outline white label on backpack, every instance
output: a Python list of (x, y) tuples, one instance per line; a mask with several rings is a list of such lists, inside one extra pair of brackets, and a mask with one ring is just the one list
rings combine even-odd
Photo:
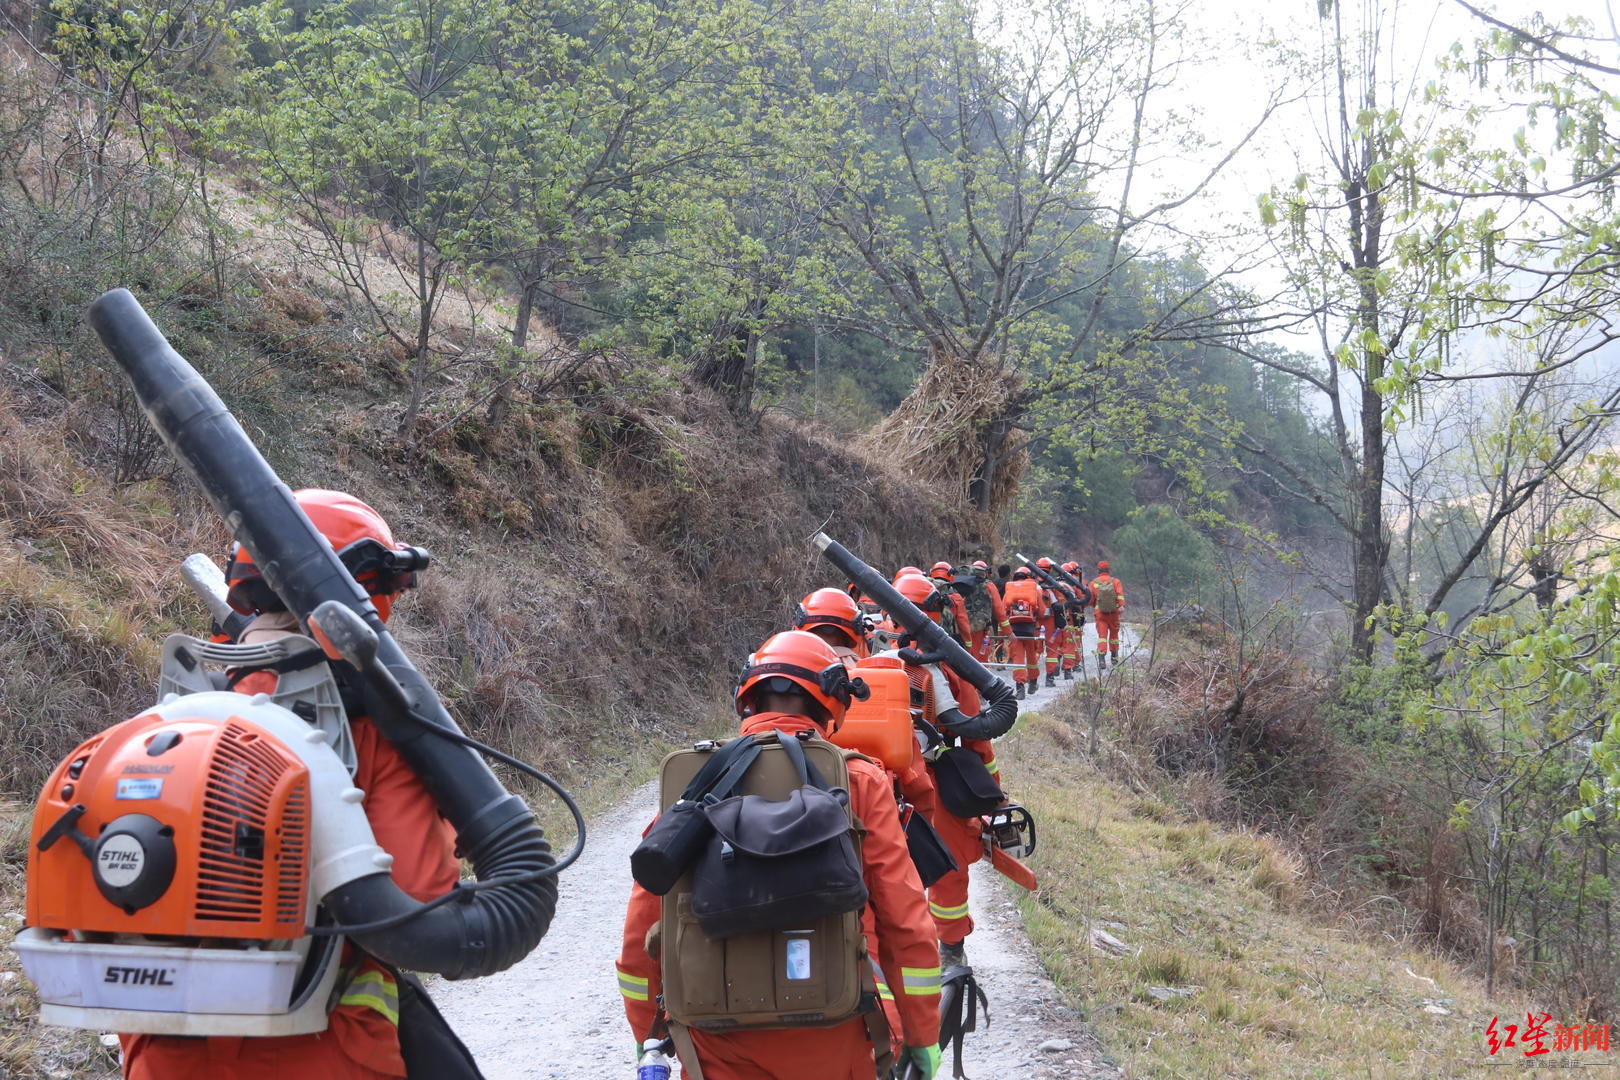
[(786, 941), (786, 979), (791, 980), (807, 980), (811, 978), (811, 943), (808, 939), (796, 938)]

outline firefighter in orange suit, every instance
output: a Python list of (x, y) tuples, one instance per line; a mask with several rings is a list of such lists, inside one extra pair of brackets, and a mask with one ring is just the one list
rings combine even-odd
[(1074, 671), (1078, 669), (1084, 678), (1083, 630), (1085, 623), (1085, 608), (1092, 602), (1089, 588), (1084, 586), (1080, 565), (1076, 560), (1062, 564), (1062, 569), (1077, 581), (1082, 582), (1081, 586), (1074, 590), (1077, 594), (1070, 606), (1070, 616), (1068, 620), (1068, 632), (1064, 647), (1062, 662), (1064, 679), (1072, 679)]
[(1092, 592), (1095, 615), (1099, 669), (1103, 668), (1110, 660), (1117, 666), (1120, 646), (1120, 617), (1125, 608), (1126, 599), (1122, 583), (1110, 574), (1110, 562), (1104, 560), (1097, 562), (1098, 576), (1088, 584)]
[(983, 663), (989, 661), (991, 647), (989, 639), (992, 632), (1006, 639), (1011, 633), (1000, 589), (992, 578), (990, 568), (984, 560), (974, 561), (972, 566), (978, 573), (992, 611), (992, 625), (974, 634), (971, 650), (972, 655)]
[[(969, 910), (969, 867), (983, 855), (982, 822), (977, 816), (964, 818), (953, 815), (940, 804), (936, 793), (928, 818), (955, 859), (958, 868), (945, 874), (928, 889), (929, 908), (939, 936), (942, 961), (947, 965), (965, 963), (963, 941), (975, 929)], [(924, 665), (905, 663), (905, 671), (912, 688), (912, 701), (921, 703), (922, 719), (948, 736), (952, 721), (965, 725), (979, 715), (982, 703), (976, 689), (948, 666), (937, 662)], [(937, 623), (942, 619), (942, 597), (927, 581), (909, 574), (895, 582), (898, 591)], [(993, 744), (986, 738), (960, 738), (960, 744), (979, 757), (999, 785), (999, 769)], [(903, 648), (910, 640), (904, 635), (895, 643)], [(900, 656), (898, 651), (884, 655)]]
[[(905, 1054), (931, 1079), (938, 1070), (940, 959), (933, 923), (899, 823), (889, 779), (879, 766), (857, 757), (848, 761), (850, 807), (866, 828), (860, 853), (870, 898), (861, 918), (869, 956), (877, 959), (886, 980), (878, 992), (891, 998)], [(874, 1080), (875, 1060), (864, 1019), (859, 1016), (834, 1027), (713, 1032), (692, 1029), (689, 1034), (706, 1080)], [(818, 673), (841, 662), (824, 640), (803, 631), (789, 631), (770, 638), (750, 658), (735, 693), (743, 736), (767, 731), (831, 733), (841, 723), (849, 699), (825, 691)], [(661, 985), (659, 959), (648, 952), (648, 933), (659, 920), (662, 899), (633, 884), (616, 972), (632, 1035), (638, 1043), (655, 1028)]]
[[(1067, 645), (1069, 628), (1068, 615), (1070, 607), (1075, 598), (1072, 593), (1061, 585), (1057, 588), (1043, 588), (1043, 594), (1048, 606), (1048, 614), (1041, 621), (1045, 645), (1045, 660), (1046, 687), (1054, 687)], [(1050, 577), (1054, 579), (1056, 563), (1051, 558), (1043, 556), (1035, 564)]]
[[(319, 1077), (328, 1080), (377, 1080), (407, 1076), (400, 1049), (397, 983), (392, 972), (348, 945), (344, 968), (351, 970), (322, 1032), (298, 1036), (185, 1038), (142, 1034), (121, 1036), (127, 1080), (288, 1080)], [(393, 856), (392, 876), (403, 890), (423, 902), (453, 890), (460, 878), (453, 833), (419, 778), (366, 717), (350, 715), (357, 760), (354, 785), (365, 793), (363, 804), (377, 843)], [(381, 619), (388, 619), (394, 597), (414, 584), (414, 573), (394, 577), (374, 567), (376, 546), (397, 548), (386, 521), (370, 506), (346, 493), (318, 490), (296, 491), (296, 501), (370, 595)], [(241, 636), (245, 645), (301, 632), (297, 620), (266, 587), (244, 549), (236, 549), (227, 576), (233, 608), (257, 616)], [(238, 671), (231, 687), (243, 694), (275, 691), (277, 676), (271, 671)]]
[(952, 615), (948, 622), (942, 621), (944, 628), (964, 647), (971, 647), (974, 637), (964, 598), (952, 587), (955, 579), (952, 565), (941, 560), (930, 568), (928, 578), (945, 598)]
[(1010, 660), (1015, 666), (1014, 677), (1017, 698), (1022, 699), (1039, 687), (1039, 663), (1044, 642), (1041, 624), (1047, 616), (1047, 602), (1043, 592), (1027, 567), (1018, 567), (1002, 592), (1003, 603), (1012, 632)]

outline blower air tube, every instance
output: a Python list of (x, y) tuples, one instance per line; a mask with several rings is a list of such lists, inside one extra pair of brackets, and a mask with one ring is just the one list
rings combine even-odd
[(1075, 588), (1081, 590), (1086, 590), (1088, 587), (1060, 566), (1054, 565), (1054, 572), (1059, 576), (1062, 581)]
[(206, 381), (170, 345), (130, 292), (118, 288), (100, 296), (90, 307), (89, 321), (128, 377), (151, 423), (230, 527), (276, 594), (304, 622), (325, 601), (336, 600), (355, 611), (377, 635), (377, 659), (404, 688), (414, 705), (415, 717), (401, 716), (368, 692), (371, 720), (419, 776), (456, 833), (459, 851), (472, 865), (481, 887), (413, 917), (422, 908), (384, 873), (358, 878), (321, 898), (340, 925), (402, 920), (395, 926), (350, 935), (365, 951), (394, 966), (459, 979), (502, 971), (530, 953), (548, 929), (557, 901), (556, 877), (533, 878), (554, 862), (550, 848), (525, 801), (506, 790), (477, 752), (438, 732), (461, 733), (426, 679), (412, 665), (384, 625), (371, 602)]
[(911, 635), (925, 652), (939, 655), (948, 666), (978, 690), (990, 704), (979, 716), (981, 723), (969, 737), (994, 738), (1010, 729), (1017, 716), (1017, 705), (1013, 690), (975, 658), (926, 614), (908, 600), (883, 576), (824, 533), (818, 532), (813, 539), (822, 554)]
[(1062, 595), (1061, 583), (1049, 572), (1042, 568), (1035, 562), (1020, 553), (1015, 553), (1017, 558), (1045, 585), (1054, 592)]

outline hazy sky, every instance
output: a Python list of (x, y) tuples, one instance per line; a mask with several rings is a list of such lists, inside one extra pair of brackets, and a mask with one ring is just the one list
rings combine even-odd
[[(1290, 45), (1309, 55), (1316, 49), (1327, 25), (1317, 17), (1317, 0), (1200, 0), (1188, 7), (1187, 19), (1200, 30), (1186, 46), (1176, 96), (1201, 111), (1200, 128), (1213, 139), (1230, 145), (1255, 123), (1271, 90), (1289, 79), (1277, 66), (1274, 41)], [(1312, 109), (1303, 104), (1285, 107), (1246, 152), (1225, 169), (1214, 189), (1220, 209), (1254, 218), (1257, 196), (1275, 184), (1286, 185), (1317, 149)], [(1452, 0), (1411, 0), (1385, 5), (1392, 14), (1391, 69), (1409, 76), (1408, 88), (1419, 91), (1436, 73), (1435, 59), (1455, 41), (1470, 42), (1490, 29)], [(1515, 22), (1536, 11), (1555, 21), (1579, 14), (1602, 26), (1609, 24), (1606, 0), (1549, 0), (1540, 4), (1524, 0), (1478, 1), (1504, 19)], [(1165, 190), (1172, 190), (1190, 174), (1184, 162), (1166, 161), (1154, 177)], [(1356, 0), (1344, 0), (1347, 15), (1359, 6)], [(1294, 81), (1295, 92), (1305, 89), (1302, 81)], [(1193, 213), (1207, 215), (1208, 206)]]
[[(1177, 86), (1166, 97), (1194, 117), (1184, 121), (1208, 138), (1212, 145), (1190, 157), (1168, 154), (1147, 167), (1140, 208), (1147, 198), (1179, 194), (1257, 122), (1271, 93), (1280, 86), (1301, 99), (1281, 107), (1248, 146), (1220, 173), (1203, 198), (1178, 210), (1173, 223), (1190, 233), (1206, 233), (1218, 222), (1228, 230), (1231, 242), (1207, 253), (1206, 265), (1221, 265), (1223, 253), (1251, 247), (1263, 236), (1256, 198), (1274, 186), (1287, 188), (1298, 172), (1319, 166), (1321, 100), (1310, 101), (1305, 59), (1317, 55), (1331, 25), (1317, 18), (1317, 0), (1196, 0), (1185, 11), (1195, 31), (1182, 41)], [(1397, 78), (1384, 91), (1394, 99), (1410, 93), (1420, 103), (1424, 84), (1440, 75), (1435, 61), (1459, 40), (1472, 55), (1472, 42), (1490, 29), (1452, 0), (1409, 0), (1386, 4), (1387, 71)], [(1517, 0), (1502, 0), (1489, 9), (1509, 22), (1521, 22), (1534, 11), (1557, 22), (1581, 14), (1604, 30), (1611, 24), (1606, 0), (1550, 0), (1540, 4)], [(1521, 112), (1482, 124), (1481, 138), (1506, 139), (1522, 121)], [(1245, 280), (1256, 289), (1279, 287), (1284, 276), (1274, 264), (1248, 273)], [(1303, 61), (1291, 68), (1278, 62), (1279, 47), (1297, 49)], [(1279, 336), (1279, 342), (1315, 352), (1316, 340)], [(1343, 0), (1347, 32), (1353, 28), (1352, 15), (1363, 6), (1356, 0)]]

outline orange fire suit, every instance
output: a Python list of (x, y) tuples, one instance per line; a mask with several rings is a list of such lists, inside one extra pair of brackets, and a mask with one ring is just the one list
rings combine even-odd
[(1011, 641), (1011, 662), (1015, 664), (1014, 679), (1017, 684), (1034, 684), (1039, 682), (1039, 664), (1042, 648), (1040, 621), (1047, 616), (1047, 606), (1043, 592), (1034, 580), (1027, 578), (1010, 580), (1003, 591), (1003, 600), (1013, 634)]
[(1126, 601), (1122, 583), (1110, 574), (1102, 574), (1088, 583), (1094, 597), (1098, 595), (1099, 583), (1112, 582), (1118, 599), (1117, 609), (1109, 613), (1098, 609), (1095, 614), (1095, 622), (1097, 634), (1097, 651), (1099, 656), (1109, 652), (1116, 659), (1119, 653), (1120, 635), (1120, 617), (1125, 608)]
[(1079, 652), (1081, 647), (1084, 603), (1073, 587), (1064, 586), (1061, 608), (1065, 625), (1056, 629), (1049, 645), (1056, 654), (1062, 671), (1074, 671), (1079, 665)]
[(963, 645), (971, 644), (974, 638), (964, 599), (955, 589), (951, 579), (943, 577), (931, 577), (930, 580), (939, 592), (947, 598), (947, 605), (952, 622), (946, 629)]
[[(866, 828), (860, 854), (870, 898), (861, 919), (869, 955), (877, 960), (900, 1023), (899, 1041), (908, 1046), (932, 1046), (939, 1038), (940, 961), (934, 929), (896, 812), (891, 783), (882, 769), (866, 760), (849, 760), (850, 806)], [(722, 1032), (690, 1031), (707, 1080), (873, 1080), (875, 1065), (864, 1018), (857, 1016), (836, 1027)], [(634, 1041), (644, 1040), (656, 1021), (661, 983), (659, 961), (646, 951), (647, 932), (659, 921), (662, 899), (633, 884), (625, 922), (621, 953), (617, 964), (618, 982)], [(744, 720), (741, 732), (817, 730), (809, 717), (766, 712)]]
[[(291, 1080), (308, 1077), (328, 1080), (377, 1080), (407, 1076), (398, 1038), (398, 992), (391, 973), (366, 957), (351, 976), (323, 1032), (276, 1038), (211, 1037), (193, 1038), (146, 1035), (121, 1035), (126, 1080)], [(358, 764), (353, 783), (365, 793), (363, 804), (377, 843), (393, 856), (392, 878), (406, 893), (423, 902), (454, 889), (459, 877), (459, 862), (454, 853), (454, 835), (418, 776), (367, 717), (350, 719)], [(273, 692), (274, 673), (256, 672), (238, 683), (240, 693)], [(275, 616), (260, 616), (261, 623), (281, 623)], [(256, 641), (283, 635), (260, 632)], [(251, 627), (242, 637), (250, 644)]]
[[(1058, 672), (1065, 645), (1067, 626), (1064, 608), (1069, 598), (1065, 593), (1046, 588), (1042, 593), (1047, 603), (1047, 614), (1040, 620), (1045, 646), (1044, 668), (1047, 675), (1054, 675)], [(1060, 620), (1065, 622), (1064, 627), (1056, 625)]]
[(989, 601), (992, 612), (992, 625), (973, 635), (971, 652), (974, 657), (982, 662), (989, 660), (989, 635), (993, 631), (1003, 637), (1010, 635), (1011, 631), (1001, 593), (994, 582), (986, 581), (981, 584)]
[[(929, 908), (940, 942), (959, 945), (973, 930), (974, 925), (969, 909), (969, 867), (984, 854), (980, 835), (983, 825), (978, 817), (964, 818), (957, 817), (938, 804), (936, 795), (936, 810), (930, 820), (955, 858), (959, 868), (942, 876), (928, 891)], [(957, 707), (964, 715), (971, 716), (979, 712), (982, 706), (977, 690), (948, 667), (941, 665), (941, 669), (957, 702)], [(963, 739), (961, 744), (979, 756), (999, 783), (999, 772), (992, 743), (983, 740)], [(935, 720), (932, 695), (928, 695), (929, 713), (925, 718), (932, 724)], [(918, 669), (908, 666), (908, 675), (923, 673)]]

